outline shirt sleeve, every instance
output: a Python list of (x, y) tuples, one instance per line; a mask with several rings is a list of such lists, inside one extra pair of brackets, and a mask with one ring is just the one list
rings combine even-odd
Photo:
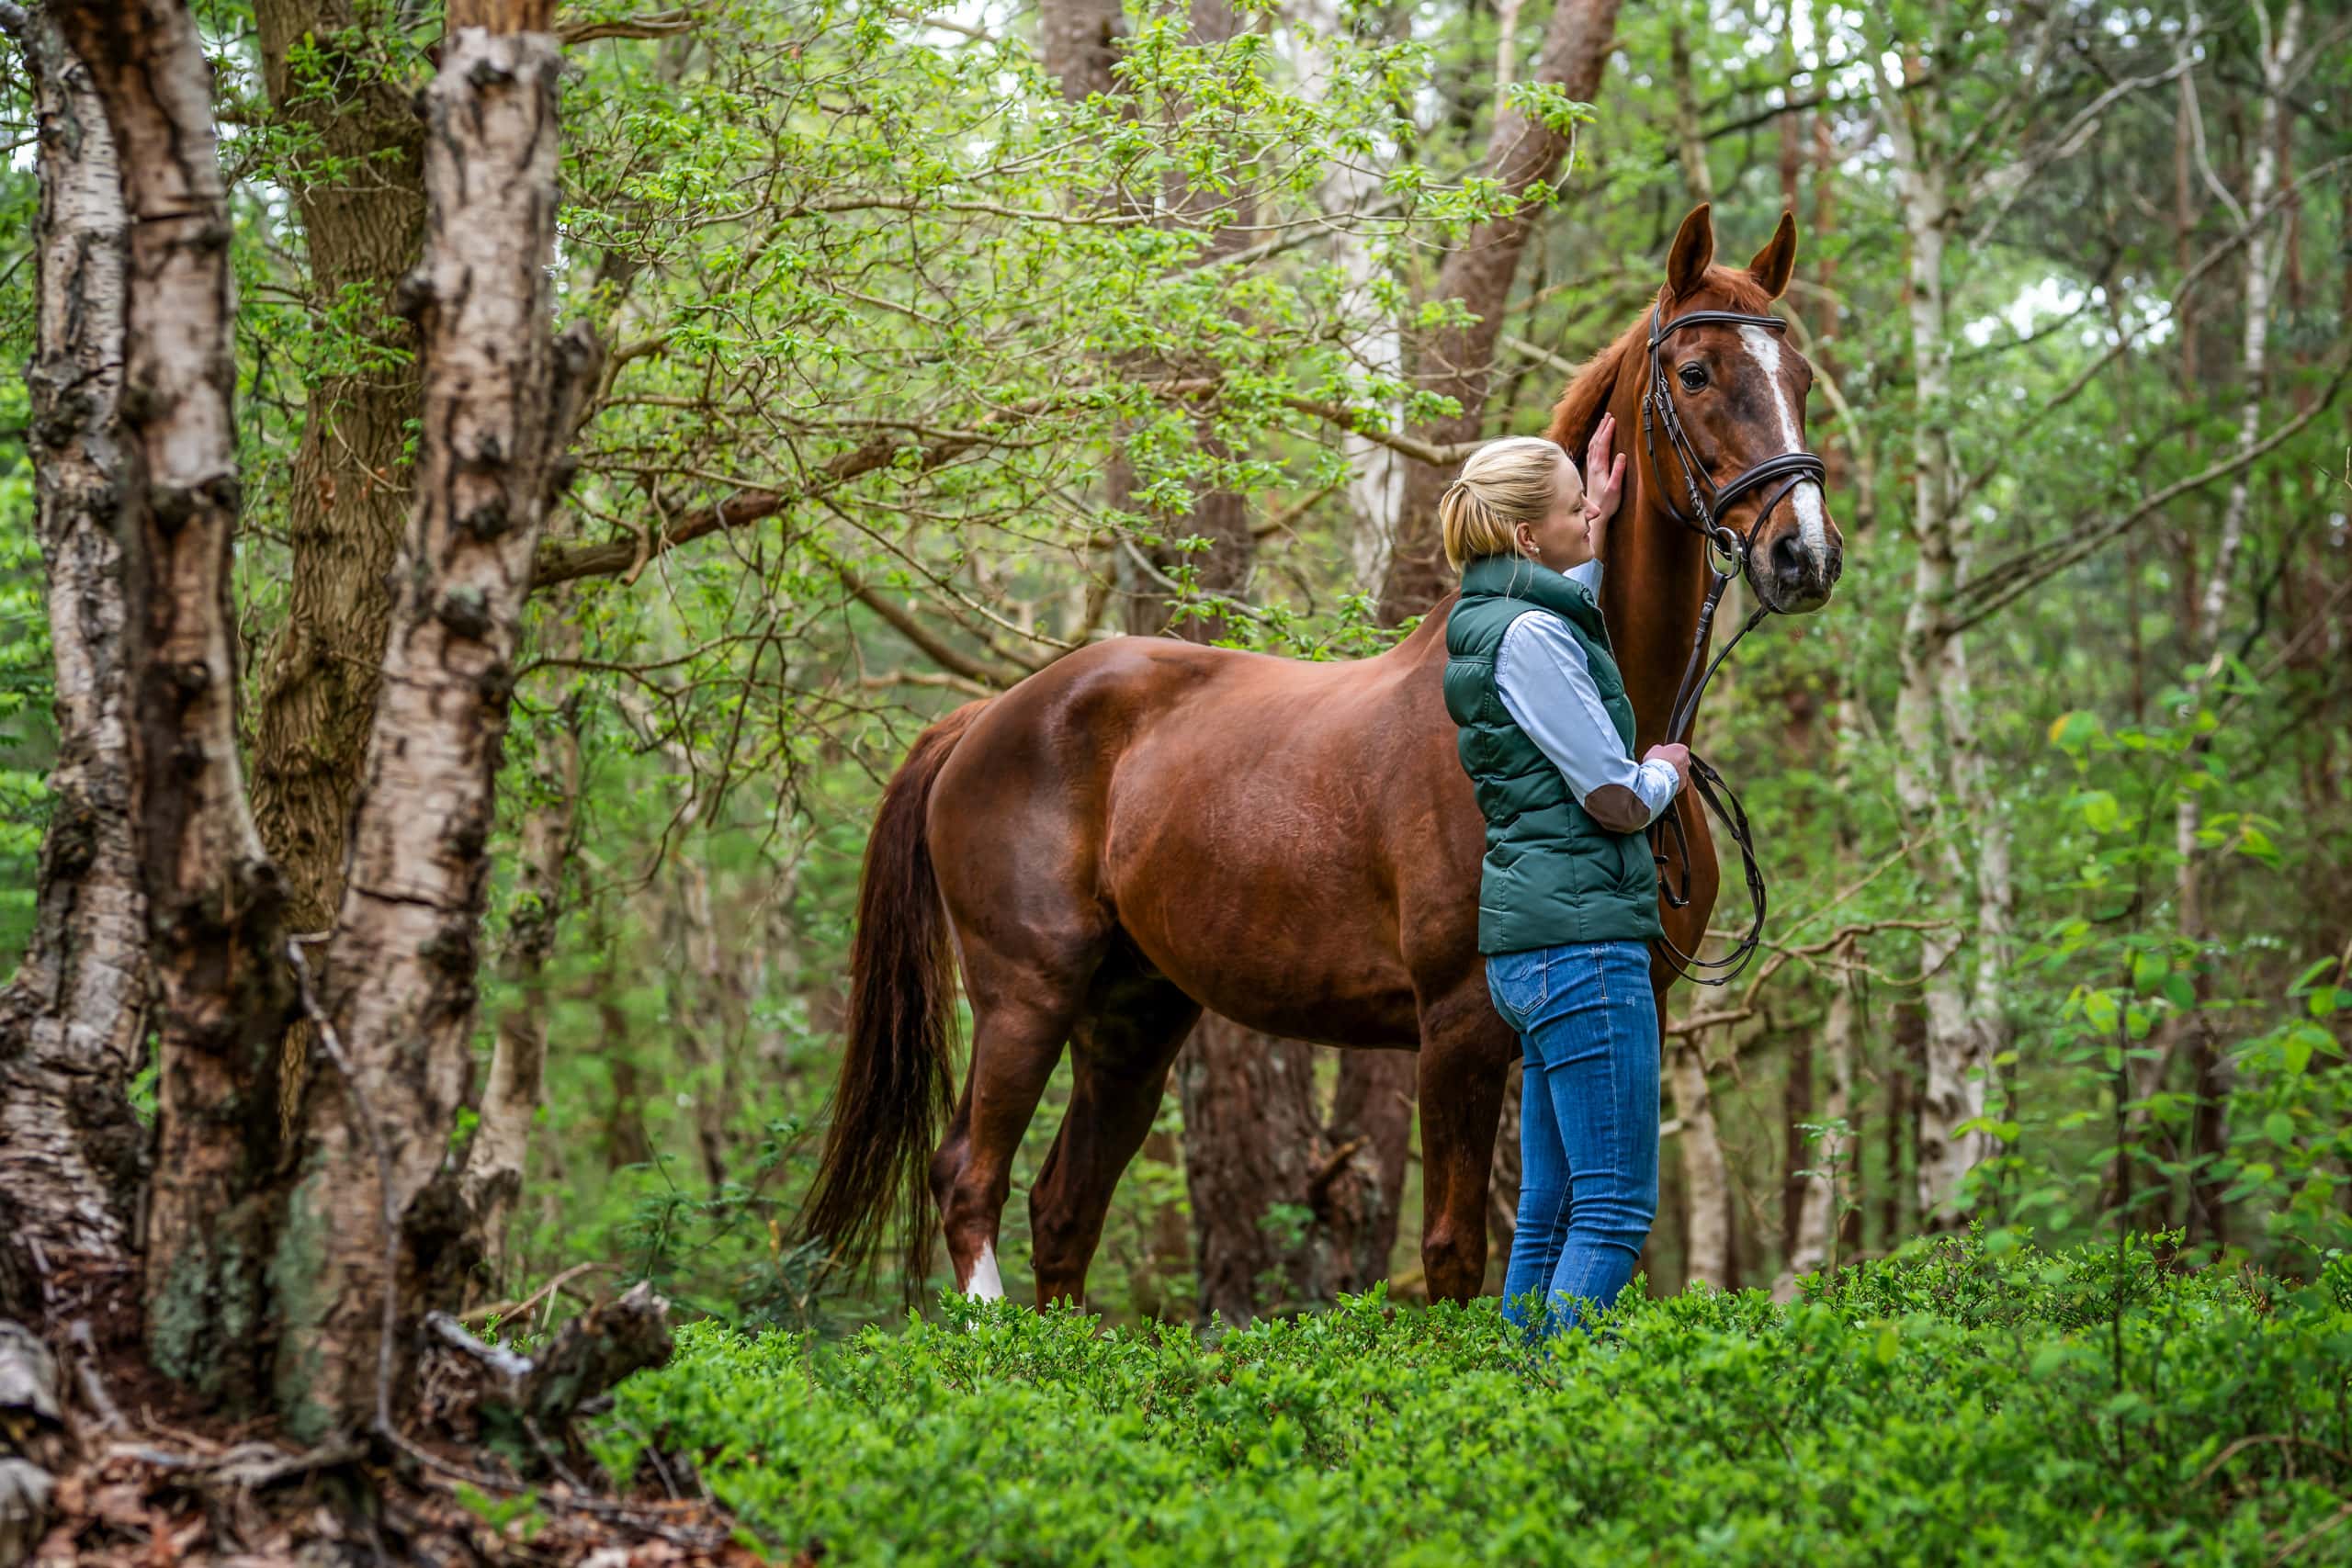
[(1679, 784), (1673, 767), (1664, 761), (1636, 762), (1627, 752), (1600, 700), (1585, 652), (1572, 632), (1552, 615), (1535, 611), (1521, 615), (1507, 629), (1496, 657), (1498, 692), (1510, 717), (1559, 769), (1581, 805), (1605, 828), (1617, 832), (1639, 831), (1657, 818), (1672, 801)]
[(1602, 562), (1596, 558), (1582, 565), (1569, 570), (1562, 574), (1583, 586), (1598, 602), (1601, 586)]

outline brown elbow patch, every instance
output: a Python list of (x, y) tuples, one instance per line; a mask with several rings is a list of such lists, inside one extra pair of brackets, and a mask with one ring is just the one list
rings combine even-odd
[(1584, 797), (1582, 804), (1586, 811), (1603, 828), (1613, 832), (1629, 833), (1646, 828), (1650, 819), (1649, 811), (1640, 796), (1624, 785), (1606, 784)]

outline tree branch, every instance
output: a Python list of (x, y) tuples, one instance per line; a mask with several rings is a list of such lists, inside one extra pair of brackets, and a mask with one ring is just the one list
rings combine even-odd
[(2337, 355), (2331, 381), (2317, 400), (2258, 442), (2236, 449), (2231, 456), (2158, 491), (2128, 513), (2084, 534), (2022, 550), (1956, 588), (1950, 602), (1959, 607), (1944, 615), (1938, 624), (1939, 636), (1949, 637), (1979, 624), (2043, 581), (2086, 558), (2177, 497), (2240, 471), (2294, 435), (2332, 406), (2352, 374), (2352, 349)]

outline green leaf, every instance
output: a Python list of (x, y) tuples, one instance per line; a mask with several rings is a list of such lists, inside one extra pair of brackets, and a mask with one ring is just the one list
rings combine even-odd
[(2107, 790), (2086, 792), (2079, 803), (2085, 823), (2094, 833), (2106, 834), (2116, 830), (2121, 826), (2121, 811), (2116, 797)]

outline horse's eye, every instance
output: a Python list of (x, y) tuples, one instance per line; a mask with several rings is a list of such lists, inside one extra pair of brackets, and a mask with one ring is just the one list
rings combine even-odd
[(1679, 367), (1679, 375), (1681, 385), (1687, 389), (1694, 392), (1704, 389), (1708, 383), (1708, 376), (1704, 366), (1693, 363), (1685, 365)]

